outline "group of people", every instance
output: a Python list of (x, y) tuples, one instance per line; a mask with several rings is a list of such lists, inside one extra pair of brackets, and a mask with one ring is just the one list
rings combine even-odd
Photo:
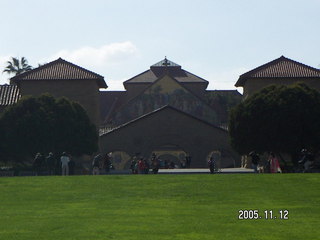
[(280, 166), (278, 157), (272, 152), (269, 153), (269, 158), (268, 156), (267, 164), (262, 164), (261, 161), (260, 157), (258, 153), (254, 151), (253, 151), (249, 153), (249, 155), (251, 158), (252, 167), (255, 173), (263, 173), (261, 172), (268, 173), (282, 173), (282, 170)]
[[(139, 157), (139, 154), (136, 154), (132, 159), (130, 166), (131, 172), (134, 174), (148, 174), (150, 170), (151, 169), (152, 169), (152, 173), (157, 174), (161, 168), (166, 169), (172, 169), (176, 168), (176, 164), (173, 161), (163, 160), (158, 156), (154, 153), (153, 153), (150, 160), (148, 160), (142, 157)], [(183, 167), (190, 166), (191, 157), (186, 157), (186, 161), (180, 162), (182, 168)]]
[(65, 152), (64, 151), (60, 157), (56, 157), (51, 151), (47, 156), (43, 156), (41, 153), (37, 153), (35, 156), (33, 163), (33, 168), (36, 174), (36, 175), (40, 175), (46, 172), (50, 175), (57, 175), (61, 173), (63, 175), (70, 175), (68, 174), (74, 175), (75, 163), (72, 159), (71, 156)]
[(141, 157), (140, 158), (137, 156), (138, 154), (133, 157), (131, 162), (130, 167), (132, 174), (148, 174), (150, 170), (150, 166), (152, 168), (152, 172), (155, 174), (157, 174), (159, 170), (160, 166), (160, 161), (156, 154), (152, 154), (151, 161), (151, 165), (148, 160)]
[[(259, 155), (254, 151), (253, 151), (248, 155), (251, 157), (252, 169), (253, 167), (255, 173), (261, 172), (272, 173), (282, 173), (282, 170), (279, 161), (279, 159), (275, 153), (271, 152), (270, 151), (269, 156), (266, 164), (261, 164), (261, 161)], [(310, 152), (305, 149), (301, 149), (300, 156), (298, 162), (302, 172), (309, 172), (313, 165), (314, 161), (314, 155)]]
[(101, 170), (105, 170), (106, 174), (107, 173), (114, 167), (112, 167), (112, 163), (110, 154), (105, 154), (104, 156), (99, 153), (93, 158), (92, 165), (92, 174), (95, 175), (99, 175), (101, 171)]

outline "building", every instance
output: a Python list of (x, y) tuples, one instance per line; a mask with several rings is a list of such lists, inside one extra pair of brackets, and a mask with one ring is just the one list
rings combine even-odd
[(187, 155), (192, 157), (191, 167), (206, 167), (208, 158), (215, 152), (221, 160), (221, 167), (231, 167), (240, 165), (238, 155), (231, 149), (228, 139), (228, 133), (226, 129), (229, 109), (241, 101), (242, 97), (236, 90), (224, 91), (207, 91), (208, 81), (196, 75), (185, 70), (179, 65), (165, 58), (165, 59), (153, 65), (147, 70), (135, 76), (124, 82), (125, 91), (111, 91), (101, 92), (101, 109), (104, 126), (100, 139), (101, 149), (105, 152), (113, 152), (117, 159), (120, 167), (128, 167), (128, 159), (137, 153), (144, 157), (149, 157), (154, 152), (162, 158), (174, 162), (177, 166)]
[(66, 97), (73, 101), (77, 102), (82, 105), (87, 112), (90, 119), (96, 126), (100, 126), (100, 100), (99, 95), (100, 93), (99, 88), (108, 88), (103, 77), (99, 75), (74, 64), (60, 58), (56, 60), (34, 69), (11, 78), (12, 85), (17, 87), (21, 96), (31, 95), (34, 96), (38, 96), (44, 93), (48, 93), (56, 97)]
[(231, 148), (228, 139), (228, 133), (226, 129), (229, 109), (241, 101), (242, 95), (235, 90), (206, 90), (208, 81), (183, 69), (180, 65), (165, 59), (153, 65), (147, 70), (135, 76), (124, 82), (125, 91), (101, 91), (101, 88), (107, 88), (104, 77), (60, 58), (54, 61), (19, 75), (11, 78), (11, 84), (0, 86), (0, 105), (2, 109), (18, 101), (22, 96), (29, 95), (37, 96), (45, 93), (49, 93), (56, 97), (66, 97), (81, 104), (87, 112), (91, 120), (100, 130), (100, 149), (102, 153), (112, 153), (115, 167), (119, 169), (128, 168), (129, 162), (132, 156), (138, 153), (143, 157), (149, 158), (153, 152), (163, 159), (174, 162), (178, 166), (188, 155), (192, 158), (191, 167), (206, 167), (208, 158), (213, 154), (219, 159), (220, 167), (231, 167), (240, 165), (239, 157)]
[(320, 91), (320, 70), (290, 59), (283, 56), (258, 67), (241, 75), (235, 85), (237, 87), (243, 87), (243, 93), (244, 99), (263, 88), (273, 84), (289, 85), (298, 82), (303, 82), (309, 86), (316, 89)]

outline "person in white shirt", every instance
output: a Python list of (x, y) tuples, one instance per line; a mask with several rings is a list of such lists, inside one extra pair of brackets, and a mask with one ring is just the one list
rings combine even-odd
[(70, 159), (67, 155), (66, 152), (63, 152), (63, 153), (60, 159), (62, 168), (62, 175), (69, 175), (69, 165), (68, 165), (70, 161)]

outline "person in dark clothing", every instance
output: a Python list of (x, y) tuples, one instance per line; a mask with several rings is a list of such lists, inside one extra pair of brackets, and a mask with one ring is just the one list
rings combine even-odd
[(157, 154), (153, 153), (151, 159), (152, 168), (153, 174), (157, 174), (159, 170), (160, 166), (160, 164), (159, 160), (156, 155)]
[(212, 154), (210, 158), (208, 161), (208, 166), (210, 170), (210, 173), (213, 174), (214, 174), (215, 170), (215, 160)]
[(144, 173), (147, 174), (149, 173), (150, 165), (149, 163), (145, 158), (144, 163)]
[(44, 166), (43, 159), (43, 155), (42, 157), (41, 153), (37, 153), (34, 159), (33, 166), (33, 168), (37, 176), (40, 175), (40, 174), (42, 170), (43, 164)]
[(50, 152), (46, 158), (46, 162), (47, 168), (49, 172), (49, 175), (53, 175), (54, 173), (56, 161), (55, 162), (54, 156), (52, 152)]
[(75, 173), (75, 162), (71, 157), (70, 160), (68, 164), (69, 166), (69, 175), (74, 175)]
[(103, 166), (107, 174), (109, 172), (112, 164), (111, 165), (111, 160), (109, 154), (105, 154), (105, 156), (103, 162)]
[(186, 161), (186, 168), (190, 168), (191, 162), (191, 156), (188, 155), (184, 158), (186, 159), (185, 163)]
[(252, 162), (252, 168), (253, 168), (255, 173), (258, 173), (258, 166), (260, 159), (259, 155), (254, 151), (249, 154), (251, 156)]
[(101, 162), (101, 154), (99, 154), (95, 156), (92, 163), (93, 170), (92, 174), (93, 172), (93, 175), (98, 175), (100, 174)]

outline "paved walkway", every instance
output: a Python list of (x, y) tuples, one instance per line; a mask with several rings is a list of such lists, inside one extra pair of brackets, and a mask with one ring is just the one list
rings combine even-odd
[[(209, 169), (203, 168), (193, 168), (189, 169), (161, 169), (159, 170), (159, 174), (208, 174), (210, 173)], [(217, 174), (226, 174), (245, 173), (252, 173), (254, 172), (253, 169), (239, 168), (224, 168), (217, 172)]]
[[(161, 169), (159, 170), (159, 174), (209, 174), (210, 172), (208, 168), (185, 168), (183, 169)], [(217, 174), (226, 174), (253, 173), (253, 169), (239, 168), (224, 168), (217, 172)], [(129, 170), (112, 170), (108, 173), (111, 174), (131, 174), (131, 171)], [(152, 171), (150, 171), (150, 174), (152, 174)]]

